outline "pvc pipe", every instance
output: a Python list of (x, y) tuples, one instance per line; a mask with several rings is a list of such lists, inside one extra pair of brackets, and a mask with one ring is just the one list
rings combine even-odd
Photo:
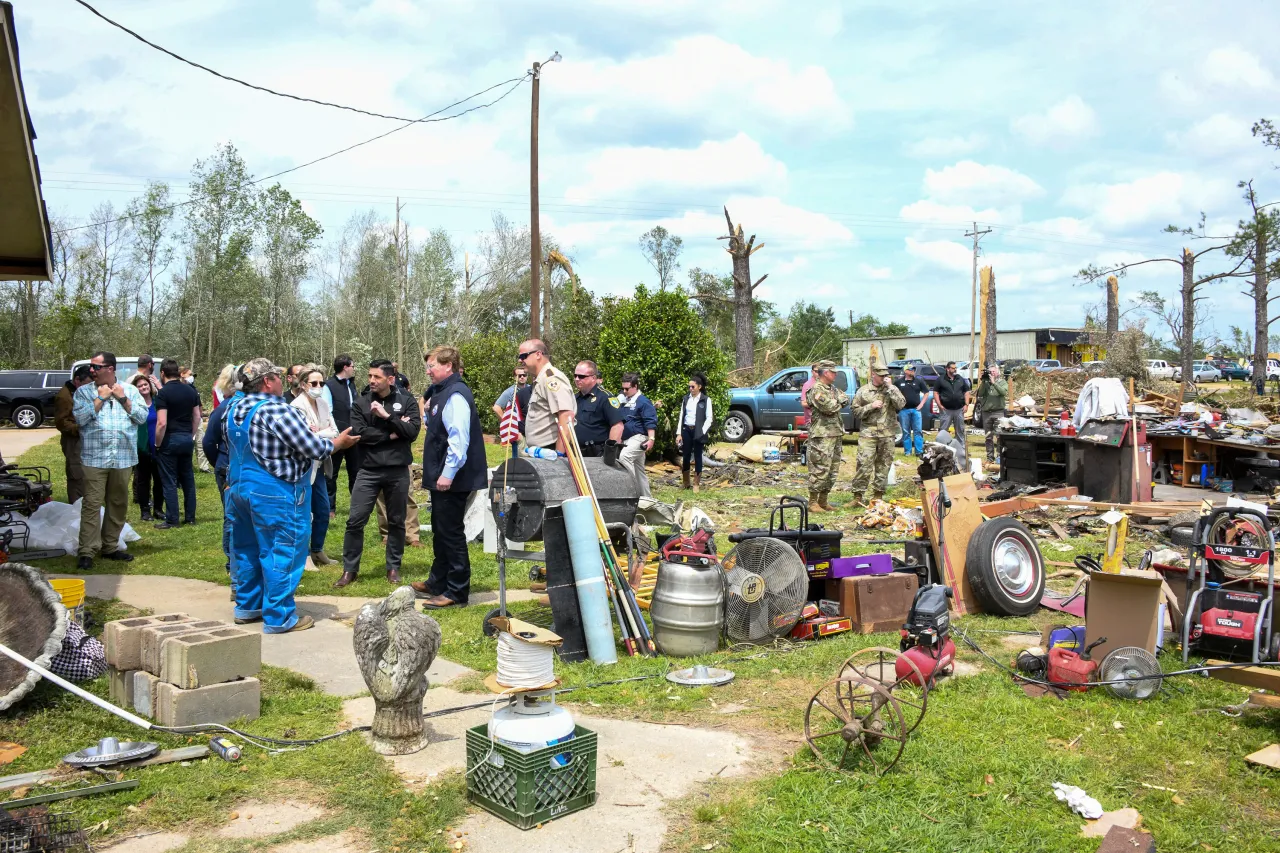
[(11, 659), (68, 691), (110, 713), (145, 730), (153, 729), (152, 723), (126, 711), (97, 696), (86, 691), (67, 681), (2, 644), (0, 644), (0, 652)]
[(610, 612), (593, 501), (588, 496), (564, 500), (562, 506), (583, 627), (590, 659), (597, 664), (610, 664), (618, 662)]

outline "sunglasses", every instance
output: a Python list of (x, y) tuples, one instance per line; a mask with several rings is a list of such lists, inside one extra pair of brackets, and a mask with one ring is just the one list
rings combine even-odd
[(323, 387), (324, 381), (314, 380), (307, 383), (309, 387)]
[(593, 378), (595, 374), (579, 374), (575, 373), (573, 378), (581, 380), (582, 379)]
[(520, 352), (518, 355), (518, 360), (523, 361), (527, 359), (530, 356), (536, 353), (538, 351), (530, 351), (528, 352)]
[(515, 375), (516, 380), (517, 379), (527, 379), (527, 374), (523, 373), (520, 373)]
[(114, 365), (100, 365), (92, 363), (88, 365), (89, 372), (95, 372), (99, 370), (108, 369), (114, 369)]

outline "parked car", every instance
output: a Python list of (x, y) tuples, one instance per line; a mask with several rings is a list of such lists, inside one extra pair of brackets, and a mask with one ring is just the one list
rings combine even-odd
[(1007, 377), (1017, 370), (1030, 364), (1026, 359), (1004, 359), (996, 362), (1001, 368), (1003, 375)]
[(911, 358), (909, 359), (900, 359), (889, 362), (887, 366), (891, 369), (895, 367), (900, 368), (906, 367), (908, 365), (917, 365), (926, 363), (923, 359), (915, 358)]
[(70, 378), (71, 371), (60, 370), (54, 371), (6, 370), (0, 372), (0, 420), (9, 420), (22, 430), (39, 427), (45, 420), (54, 417), (54, 399), (59, 391)]
[[(756, 433), (767, 429), (776, 430), (789, 429), (804, 416), (800, 400), (800, 391), (812, 372), (809, 367), (793, 367), (781, 371), (757, 386), (731, 389), (729, 411), (723, 422), (721, 430), (726, 442), (744, 442)], [(852, 367), (836, 367), (836, 386), (852, 397), (859, 386), (858, 372)], [(842, 414), (846, 430), (857, 431), (860, 425), (847, 406)]]
[(1028, 362), (1028, 365), (1038, 372), (1047, 372), (1060, 369), (1062, 368), (1061, 362), (1056, 359), (1036, 359)]
[(1088, 361), (1081, 363), (1080, 368), (1083, 372), (1093, 376), (1100, 376), (1105, 374), (1107, 369), (1105, 361)]
[(1250, 376), (1250, 369), (1242, 366), (1236, 362), (1228, 359), (1216, 359), (1211, 362), (1218, 370), (1222, 378), (1227, 381), (1238, 380), (1248, 380)]
[(1197, 382), (1206, 382), (1219, 381), (1221, 378), (1221, 373), (1211, 362), (1202, 360), (1193, 361), (1192, 370), (1192, 381)]
[[(116, 371), (117, 383), (127, 384), (133, 375), (137, 373), (138, 358), (118, 356), (116, 362)], [(83, 359), (73, 363), (71, 370), (83, 364), (88, 365), (92, 359)], [(158, 376), (158, 368), (163, 358), (156, 356), (154, 360)]]
[(1157, 379), (1173, 380), (1180, 371), (1166, 361), (1158, 359), (1154, 359), (1147, 362), (1148, 371), (1152, 378)]
[[(1265, 377), (1267, 380), (1280, 379), (1280, 361), (1273, 359), (1268, 359), (1266, 365), (1266, 372)], [(1253, 378), (1254, 370), (1251, 370), (1250, 376)]]

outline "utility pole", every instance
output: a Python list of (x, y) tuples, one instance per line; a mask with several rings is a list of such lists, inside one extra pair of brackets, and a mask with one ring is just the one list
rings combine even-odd
[(402, 250), (407, 255), (407, 247), (402, 246), (401, 241), (400, 215), (402, 206), (397, 196), (396, 201), (396, 211), (394, 244), (396, 262), (395, 267), (398, 295), (396, 315), (397, 363), (402, 366), (406, 365), (404, 345), (404, 318), (406, 298), (406, 277), (402, 265)]
[[(969, 347), (968, 372), (971, 383), (973, 379), (973, 369), (975, 357), (975, 338), (977, 319), (977, 293), (978, 289), (977, 264), (980, 238), (992, 232), (989, 228), (979, 231), (977, 223), (973, 222), (973, 231), (964, 233), (966, 237), (971, 237), (973, 242), (972, 255), (971, 313), (971, 323)], [(994, 330), (990, 330), (993, 335)]]
[[(542, 258), (539, 213), (539, 153), (538, 144), (540, 71), (545, 62), (534, 62), (531, 69), (532, 87), (530, 154), (531, 254), (530, 285), (530, 310), (531, 338), (541, 338), (540, 323), (541, 306), (540, 301), (540, 283)], [(556, 62), (562, 58), (557, 50), (546, 62)]]

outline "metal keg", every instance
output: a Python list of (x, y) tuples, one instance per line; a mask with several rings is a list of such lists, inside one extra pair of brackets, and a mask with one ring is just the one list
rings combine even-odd
[(725, 588), (723, 570), (714, 558), (689, 562), (661, 561), (649, 614), (654, 625), (653, 638), (660, 652), (668, 656), (685, 657), (707, 654), (717, 651), (724, 618)]

